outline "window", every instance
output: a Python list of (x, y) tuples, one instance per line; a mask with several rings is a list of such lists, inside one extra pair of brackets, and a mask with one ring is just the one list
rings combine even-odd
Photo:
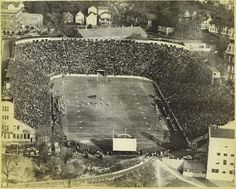
[(2, 109), (2, 111), (9, 111), (9, 107), (7, 106), (3, 106)]
[(221, 163), (218, 162), (215, 164), (219, 165)]
[(223, 171), (221, 172), (224, 174), (227, 172)]
[(228, 146), (225, 146), (225, 148), (228, 148)]
[(217, 156), (220, 156), (220, 153), (217, 153)]
[(234, 157), (234, 154), (231, 154), (231, 157)]
[(10, 137), (10, 133), (8, 133), (8, 140)]
[(7, 125), (3, 125), (2, 128), (3, 131), (8, 131), (9, 130), (9, 126)]
[(234, 163), (230, 163), (230, 165), (234, 165)]
[(223, 165), (226, 165), (227, 164), (227, 160), (223, 160)]
[(228, 172), (230, 173), (228, 174), (234, 174), (234, 171), (232, 170)]
[(9, 116), (8, 115), (4, 115), (3, 114), (2, 119), (5, 120), (9, 119)]
[(227, 156), (226, 152), (225, 154), (224, 152), (224, 156)]
[(24, 134), (24, 139), (26, 139), (26, 134)]
[(23, 138), (23, 134), (21, 134), (20, 137), (21, 140)]
[(17, 139), (19, 139), (19, 134), (17, 134)]
[(30, 134), (28, 134), (27, 137), (27, 139), (30, 139)]
[(19, 128), (21, 127), (17, 126), (17, 130), (19, 130)]
[(13, 138), (16, 138), (16, 136), (17, 135), (13, 134)]
[(212, 173), (219, 173), (219, 169), (212, 169)]

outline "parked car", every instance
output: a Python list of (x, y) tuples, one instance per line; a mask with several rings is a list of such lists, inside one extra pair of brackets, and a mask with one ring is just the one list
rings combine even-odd
[(39, 156), (39, 150), (38, 150), (34, 147), (27, 147), (24, 151), (24, 155), (26, 156), (35, 157), (35, 156)]
[(22, 152), (22, 148), (20, 144), (18, 143), (9, 143), (11, 144), (7, 144), (5, 149), (5, 153), (16, 154), (20, 154)]

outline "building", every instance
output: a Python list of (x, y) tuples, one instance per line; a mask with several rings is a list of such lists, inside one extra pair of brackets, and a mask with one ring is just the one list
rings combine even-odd
[(210, 23), (212, 20), (211, 16), (210, 18), (209, 16), (208, 19), (203, 21), (202, 23), (201, 21), (200, 28), (202, 30), (209, 30), (210, 24)]
[(195, 0), (203, 4), (208, 2), (207, 1), (207, 0)]
[(109, 7), (105, 6), (99, 6), (97, 10), (98, 10), (98, 15), (100, 16), (104, 13), (108, 13), (109, 11)]
[(166, 35), (172, 34), (174, 31), (174, 27), (162, 26), (158, 26), (158, 31), (165, 34)]
[(234, 28), (230, 27), (232, 28), (229, 28), (227, 34), (230, 39), (230, 40), (234, 40)]
[(13, 33), (18, 33), (20, 29), (21, 21), (22, 9), (23, 11), (24, 5), (20, 2), (2, 2), (1, 5), (1, 32), (6, 33), (10, 33), (15, 34)]
[(234, 55), (234, 43), (232, 39), (228, 46), (225, 52), (224, 56), (224, 60), (225, 64), (227, 67), (227, 79), (233, 82), (234, 80), (234, 60), (235, 62)]
[(221, 34), (226, 36), (228, 32), (228, 27), (226, 26), (224, 26), (221, 32)]
[(26, 13), (22, 13), (21, 20), (21, 24), (25, 26), (42, 26), (43, 24), (43, 15), (41, 14), (36, 14)]
[(111, 25), (112, 21), (111, 20), (111, 14), (108, 13), (108, 12), (104, 12), (100, 15), (99, 22), (101, 25)]
[(147, 22), (147, 26), (150, 27), (153, 25), (153, 21), (154, 23), (157, 19), (157, 18), (156, 14), (152, 13), (148, 13), (147, 15), (146, 13)]
[(214, 24), (210, 24), (209, 27), (209, 32), (212, 33), (217, 34), (218, 33), (218, 29), (216, 25)]
[(75, 23), (78, 24), (83, 25), (85, 22), (85, 18), (84, 14), (80, 11), (75, 15)]
[(212, 49), (210, 45), (199, 40), (186, 40), (182, 42), (184, 43), (184, 44), (189, 50), (194, 51), (210, 52)]
[(188, 20), (189, 20), (191, 16), (189, 11), (187, 9), (183, 14), (182, 18)]
[(92, 13), (92, 12), (96, 14), (98, 13), (98, 11), (96, 7), (94, 6), (92, 6), (88, 8), (88, 14)]
[(183, 164), (183, 176), (189, 177), (204, 178), (206, 177), (206, 166), (202, 163), (189, 160), (185, 160)]
[(2, 133), (1, 131), (2, 140), (3, 144), (12, 143), (10, 142), (27, 143), (31, 143), (35, 141), (35, 130), (27, 125), (14, 118), (14, 105), (11, 99), (3, 99), (1, 103), (2, 109)]
[(74, 22), (74, 18), (72, 14), (69, 12), (65, 12), (67, 13), (63, 13), (63, 20), (64, 24), (74, 23), (72, 22)]
[(224, 126), (216, 128), (209, 127), (209, 140), (208, 153), (207, 172), (206, 179), (212, 180), (233, 181), (234, 181), (235, 173), (235, 152), (236, 148), (235, 137), (235, 128), (236, 124), (235, 121)]
[(226, 5), (230, 3), (230, 0), (219, 0), (219, 3), (223, 5)]
[(138, 35), (144, 38), (148, 37), (147, 36), (147, 33), (140, 27), (117, 27), (111, 28), (113, 27), (109, 27), (105, 28), (100, 28), (84, 29), (80, 29), (79, 31), (83, 38), (89, 38), (96, 39), (94, 38), (112, 39), (123, 39), (128, 37), (134, 34)]
[(88, 16), (86, 18), (86, 25), (97, 26), (98, 17), (96, 13), (92, 12), (90, 12)]

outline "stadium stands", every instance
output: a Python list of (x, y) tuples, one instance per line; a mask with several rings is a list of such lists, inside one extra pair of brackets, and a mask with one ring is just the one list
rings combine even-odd
[(21, 120), (34, 127), (48, 127), (50, 124), (50, 77), (54, 75), (63, 74), (95, 74), (98, 69), (106, 70), (107, 75), (130, 75), (146, 77), (156, 82), (179, 121), (189, 139), (193, 139), (205, 134), (208, 130), (208, 126), (212, 124), (223, 125), (234, 119), (234, 100), (227, 86), (223, 86), (211, 85), (211, 76), (202, 61), (187, 50), (161, 44), (138, 43), (134, 41), (124, 40), (95, 40), (73, 39), (68, 39), (64, 40), (39, 41), (17, 44), (15, 48), (15, 57), (10, 61), (9, 72), (12, 81), (11, 92), (16, 106), (15, 112), (16, 117)]

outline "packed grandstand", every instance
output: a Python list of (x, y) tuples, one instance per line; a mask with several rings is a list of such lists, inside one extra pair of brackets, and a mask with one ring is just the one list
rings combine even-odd
[(191, 140), (206, 133), (210, 124), (223, 125), (233, 119), (234, 113), (234, 100), (229, 88), (225, 85), (220, 86), (211, 84), (211, 75), (202, 61), (187, 50), (163, 44), (150, 43), (142, 43), (129, 40), (95, 40), (73, 39), (65, 39), (63, 40), (41, 40), (16, 44), (14, 58), (10, 61), (9, 70), (11, 81), (11, 93), (14, 100), (15, 108), (15, 116), (31, 126), (37, 128), (49, 128), (51, 123), (50, 98), (50, 77), (54, 75), (65, 74), (96, 74), (97, 70), (101, 69), (106, 70), (107, 75), (129, 75), (146, 77), (156, 82), (176, 116), (187, 136)]

